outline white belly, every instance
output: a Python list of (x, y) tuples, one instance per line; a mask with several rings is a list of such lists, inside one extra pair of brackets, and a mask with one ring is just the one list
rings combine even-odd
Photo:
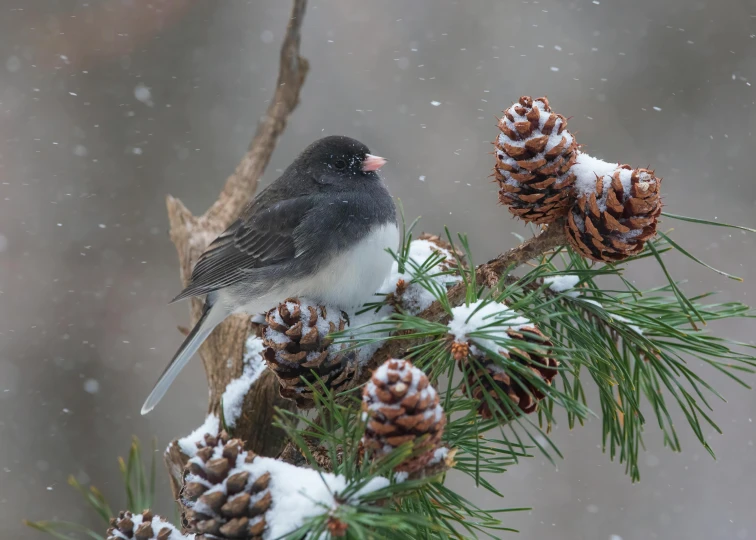
[(295, 288), (289, 296), (302, 296), (320, 302), (337, 306), (343, 309), (354, 308), (374, 299), (374, 295), (387, 276), (393, 263), (393, 257), (386, 252), (386, 247), (396, 251), (399, 243), (399, 232), (395, 224), (388, 224), (371, 229), (370, 233), (355, 246), (337, 255), (316, 274), (295, 284)]
[(224, 303), (228, 302), (230, 307), (229, 311), (242, 312), (254, 315), (268, 310), (289, 297), (304, 298), (323, 304), (328, 304), (347, 310), (361, 306), (365, 303), (375, 299), (375, 293), (388, 275), (394, 261), (392, 256), (386, 252), (386, 247), (396, 251), (399, 244), (399, 231), (395, 224), (387, 224), (382, 226), (374, 227), (364, 239), (349, 249), (337, 255), (315, 274), (291, 284), (284, 288), (273, 287), (268, 293), (257, 297), (247, 305), (233, 307), (233, 300), (226, 291), (220, 291), (219, 300)]

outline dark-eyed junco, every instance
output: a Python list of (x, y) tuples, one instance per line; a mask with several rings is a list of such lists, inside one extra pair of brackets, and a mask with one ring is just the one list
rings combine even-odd
[(239, 218), (207, 248), (196, 264), (189, 285), (172, 301), (207, 294), (202, 316), (185, 340), (145, 401), (140, 413), (145, 414), (155, 407), (181, 370), (216, 326), (232, 313), (258, 314), (289, 297), (306, 297), (315, 301), (347, 309), (358, 306), (369, 300), (388, 274), (393, 260), (385, 248), (397, 248), (399, 238), (394, 201), (376, 171), (385, 163), (385, 159), (372, 155), (364, 144), (345, 136), (329, 136), (315, 142), (302, 152), (277, 180), (257, 195), (242, 212)]

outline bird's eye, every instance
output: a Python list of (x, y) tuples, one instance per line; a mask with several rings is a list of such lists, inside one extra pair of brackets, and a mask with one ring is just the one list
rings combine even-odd
[(334, 164), (337, 169), (344, 169), (346, 166), (346, 162), (343, 160), (337, 160)]

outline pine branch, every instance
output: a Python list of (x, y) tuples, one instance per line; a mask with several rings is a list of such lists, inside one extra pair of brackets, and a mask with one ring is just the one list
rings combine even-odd
[[(505, 271), (512, 270), (528, 261), (564, 244), (566, 240), (563, 223), (561, 220), (552, 224), (540, 234), (505, 252), (476, 268), (475, 274), (476, 284), (480, 286), (495, 287)], [(402, 358), (405, 351), (424, 343), (424, 338), (403, 340), (389, 340), (373, 355), (360, 375), (353, 383), (352, 387), (360, 386), (370, 379), (371, 371), (390, 358)], [(430, 322), (444, 322), (448, 317), (448, 313), (441, 301), (437, 301), (417, 316)], [(461, 305), (465, 300), (467, 285), (462, 281), (450, 289), (447, 295), (447, 303), (452, 306)]]

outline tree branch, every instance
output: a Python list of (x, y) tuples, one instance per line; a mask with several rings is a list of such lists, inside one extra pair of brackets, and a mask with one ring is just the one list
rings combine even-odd
[[(258, 126), (247, 152), (235, 170), (228, 178), (217, 200), (202, 216), (193, 216), (179, 199), (169, 196), (166, 201), (170, 227), (170, 237), (178, 252), (182, 283), (186, 286), (195, 262), (213, 240), (230, 225), (252, 197), (291, 114), (299, 102), (300, 94), (309, 66), (307, 60), (300, 56), (301, 27), (306, 7), (306, 0), (294, 0), (290, 17), (281, 49), (279, 71), (276, 90), (265, 115)], [(200, 349), (210, 392), (208, 412), (220, 415), (221, 397), (228, 383), (242, 374), (245, 342), (253, 327), (248, 316), (231, 316), (217, 328)], [(276, 406), (293, 411), (294, 403), (279, 396), (277, 382), (273, 373), (264, 373), (252, 387), (244, 401), (243, 412), (234, 429), (234, 436), (245, 441), (249, 450), (261, 455), (269, 456), (278, 454), (285, 443), (285, 436), (282, 430), (272, 427), (272, 412)], [(170, 472), (180, 471), (183, 464), (175, 463), (181, 452), (169, 452), (166, 457)], [(195, 298), (191, 300), (191, 313), (192, 325), (196, 323), (201, 313), (202, 301)]]

